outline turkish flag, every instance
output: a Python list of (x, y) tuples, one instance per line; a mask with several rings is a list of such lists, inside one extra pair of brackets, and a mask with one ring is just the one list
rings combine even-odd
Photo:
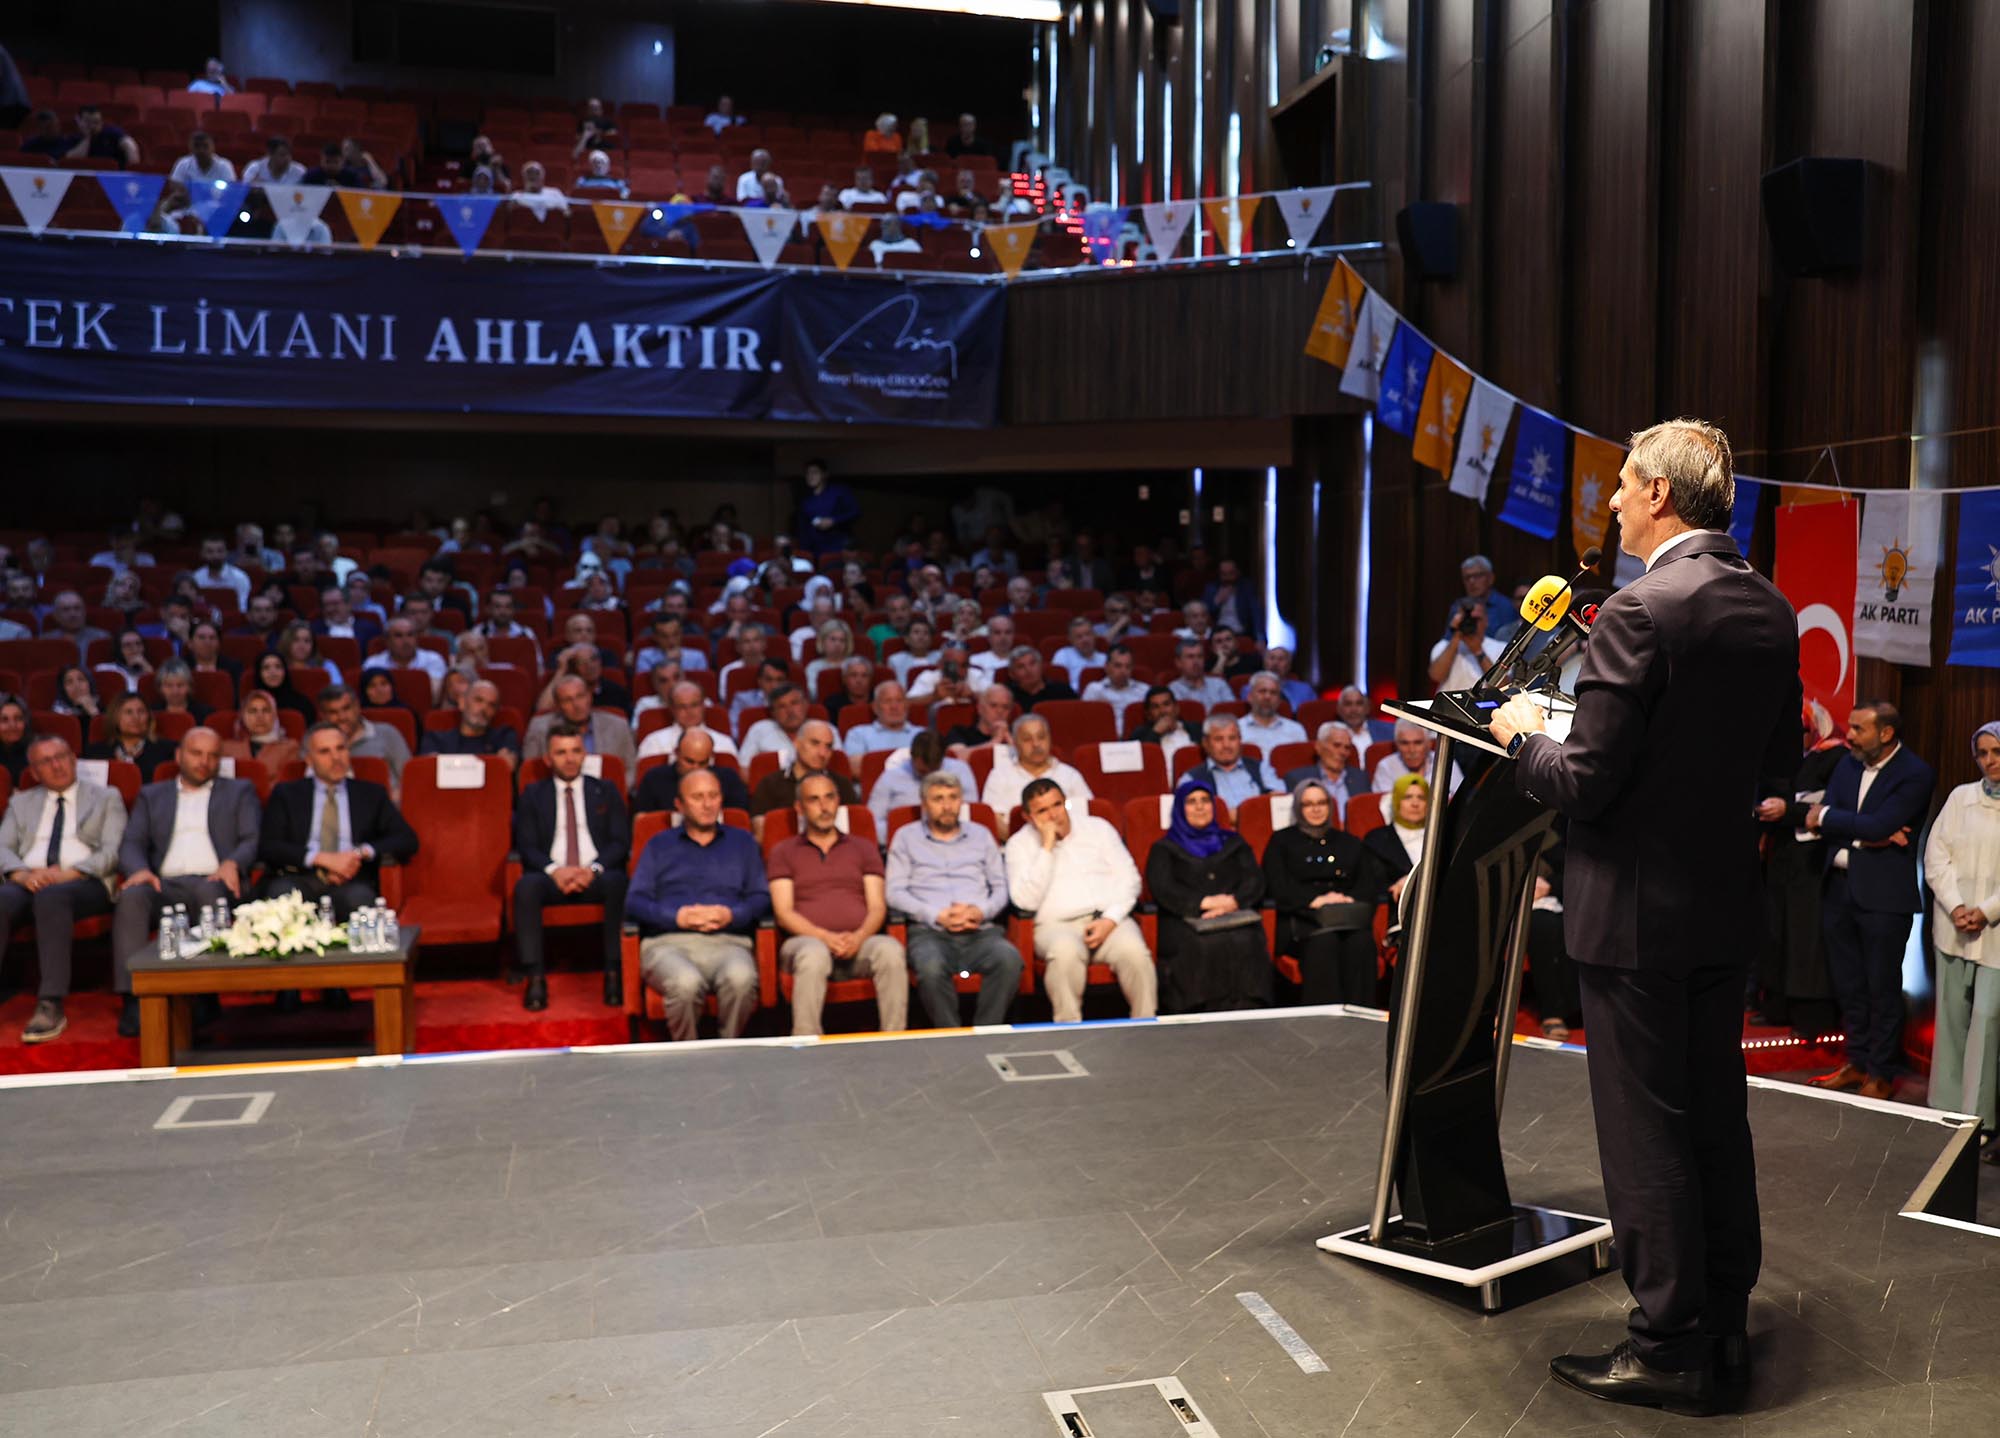
[(1855, 604), (1860, 504), (1854, 501), (1780, 506), (1777, 511), (1775, 582), (1797, 612), (1800, 647), (1800, 673), (1806, 699), (1822, 703), (1840, 724), (1854, 706), (1856, 687), (1852, 624)]

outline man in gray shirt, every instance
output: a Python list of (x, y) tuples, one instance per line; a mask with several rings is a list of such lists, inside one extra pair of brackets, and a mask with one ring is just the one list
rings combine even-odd
[(936, 769), (924, 778), (922, 793), (923, 819), (899, 829), (889, 847), (886, 878), (889, 908), (908, 916), (907, 954), (926, 1013), (934, 1027), (959, 1027), (959, 1004), (953, 975), (963, 971), (982, 978), (973, 1018), (976, 1025), (1002, 1024), (1020, 987), (1023, 957), (997, 922), (1009, 902), (1002, 851), (984, 825), (962, 820), (964, 798), (960, 778), (948, 770)]
[(390, 771), (392, 797), (399, 797), (401, 775), (412, 754), (398, 729), (376, 724), (363, 717), (357, 695), (346, 686), (329, 684), (317, 692), (316, 703), (320, 719), (338, 726), (347, 737), (349, 757), (373, 756), (384, 759)]

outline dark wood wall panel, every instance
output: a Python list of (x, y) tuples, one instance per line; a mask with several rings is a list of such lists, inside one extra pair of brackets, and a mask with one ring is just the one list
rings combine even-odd
[(1485, 297), (1486, 369), (1493, 379), (1510, 390), (1552, 405), (1559, 394), (1560, 255), (1563, 205), (1558, 164), (1561, 135), (1555, 102), (1559, 28), (1550, 16), (1547, 0), (1494, 0), (1505, 17), (1506, 47), (1492, 58), (1491, 105), (1488, 122), (1492, 174), (1487, 185), (1487, 250), (1501, 262), (1488, 278)]

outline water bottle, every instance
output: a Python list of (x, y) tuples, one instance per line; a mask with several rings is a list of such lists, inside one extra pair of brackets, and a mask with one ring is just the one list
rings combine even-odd
[(187, 957), (189, 952), (190, 924), (186, 904), (175, 904), (173, 912), (173, 921), (176, 957)]
[(334, 910), (331, 901), (330, 896), (322, 895), (319, 901), (319, 919), (321, 923), (331, 927), (335, 920)]
[(172, 908), (164, 908), (159, 916), (158, 937), (158, 957), (165, 962), (178, 959), (178, 949), (177, 938), (174, 927), (174, 914)]
[(204, 903), (201, 907), (199, 919), (198, 937), (205, 944), (213, 938), (216, 932), (216, 921), (213, 903)]
[(386, 901), (379, 901), (381, 905), (381, 947), (386, 951), (396, 950), (400, 944), (399, 921), (397, 911), (387, 906)]
[(374, 905), (365, 905), (356, 911), (356, 919), (359, 926), (362, 952), (374, 952), (378, 946), (378, 935), (379, 929)]
[(230, 901), (226, 898), (218, 900), (216, 907), (217, 934), (225, 934), (233, 927), (233, 918)]

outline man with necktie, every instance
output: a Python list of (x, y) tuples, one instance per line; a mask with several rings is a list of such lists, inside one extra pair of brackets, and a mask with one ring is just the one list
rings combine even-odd
[(550, 905), (601, 904), (605, 1004), (615, 1006), (623, 1003), (620, 948), (631, 837), (629, 815), (616, 786), (584, 773), (585, 748), (583, 727), (563, 721), (549, 729), (545, 748), (552, 775), (524, 788), (517, 800), (513, 823), (514, 846), (523, 868), (512, 895), (519, 961), (527, 980), (522, 1006), (531, 1012), (547, 1009), (542, 912)]

